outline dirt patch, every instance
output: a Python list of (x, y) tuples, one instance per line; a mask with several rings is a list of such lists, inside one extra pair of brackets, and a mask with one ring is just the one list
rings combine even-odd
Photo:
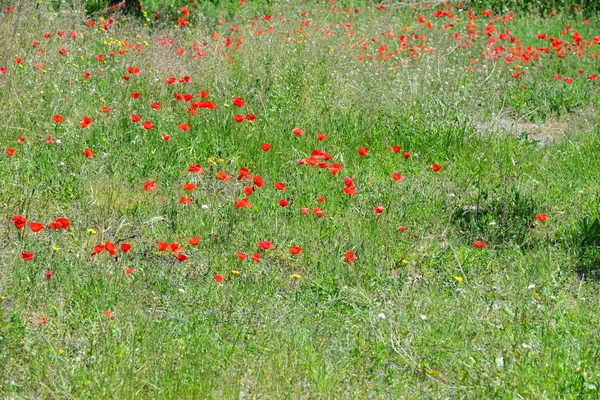
[(482, 134), (506, 134), (518, 137), (526, 136), (529, 139), (538, 141), (542, 144), (547, 144), (561, 138), (569, 137), (575, 134), (583, 134), (592, 132), (598, 121), (583, 114), (568, 116), (570, 117), (559, 120), (549, 120), (542, 123), (538, 123), (524, 122), (507, 118), (500, 118), (487, 122), (474, 122), (475, 130)]

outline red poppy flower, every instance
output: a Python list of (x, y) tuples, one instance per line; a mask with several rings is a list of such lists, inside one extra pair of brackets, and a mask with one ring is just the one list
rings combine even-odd
[(237, 251), (236, 256), (239, 260), (243, 260), (247, 258), (247, 254), (239, 252), (238, 253)]
[(316, 198), (316, 201), (320, 203), (322, 203), (326, 201), (326, 197), (322, 196), (320, 196)]
[(146, 180), (145, 182), (144, 189), (146, 191), (156, 191), (157, 189), (156, 181), (150, 181)]
[(287, 200), (283, 199), (282, 199), (281, 200), (280, 199), (278, 203), (281, 207), (285, 207), (288, 206), (289, 202)]
[(111, 109), (105, 106), (104, 105), (101, 109), (102, 112), (104, 113), (108, 113), (112, 110)]
[(222, 275), (218, 274), (214, 275), (214, 280), (218, 283), (222, 283), (224, 279)]
[(23, 229), (25, 226), (27, 221), (26, 218), (20, 215), (18, 215), (13, 217), (13, 221), (14, 225), (17, 229)]
[(286, 189), (286, 185), (284, 183), (280, 182), (275, 182), (274, 185), (275, 188), (280, 191), (285, 191)]
[(438, 164), (433, 164), (432, 167), (431, 167), (434, 172), (439, 172), (442, 168), (442, 166)]
[(131, 250), (132, 246), (130, 244), (126, 243), (122, 243), (120, 246), (122, 252), (127, 253)]
[(243, 179), (249, 179), (249, 172), (250, 172), (248, 168), (242, 167), (239, 171), (239, 176), (238, 174), (237, 180), (240, 181)]
[(393, 152), (396, 153), (397, 153), (401, 150), (401, 146), (393, 146), (391, 147)]
[(134, 272), (134, 268), (129, 267), (131, 268), (126, 268), (124, 271), (126, 275), (129, 275), (133, 273)]
[(292, 246), (288, 248), (291, 254), (295, 255), (299, 254), (302, 250), (302, 248), (298, 246)]
[(138, 99), (140, 97), (140, 93), (136, 92), (131, 92), (130, 95), (130, 97), (134, 99)]
[(170, 244), (169, 245), (169, 250), (172, 252), (180, 252), (184, 249), (177, 243), (172, 243)]
[(200, 240), (201, 239), (197, 236), (192, 237), (188, 238), (188, 242), (193, 246), (197, 246), (199, 244)]
[(91, 256), (95, 256), (95, 255), (100, 253), (104, 251), (105, 249), (105, 248), (104, 244), (99, 244), (93, 247), (94, 250)]
[(157, 245), (158, 249), (162, 251), (166, 250), (169, 246), (169, 244), (165, 242), (158, 242)]
[(104, 314), (107, 318), (111, 318), (114, 317), (114, 313), (109, 310), (108, 310), (104, 312)]
[(261, 241), (257, 243), (258, 247), (259, 247), (265, 250), (269, 250), (274, 249), (274, 248), (273, 244), (269, 241)]
[(229, 182), (230, 178), (229, 175), (225, 172), (219, 172), (215, 174), (216, 178), (220, 180), (225, 182)]
[(58, 114), (57, 114), (52, 117), (52, 119), (57, 123), (62, 123), (64, 121), (64, 117)]
[(161, 136), (164, 141), (169, 141), (171, 140), (171, 136), (165, 133), (164, 132)]
[(537, 215), (536, 213), (536, 218), (541, 222), (547, 221), (548, 219), (547, 215), (543, 213), (538, 213)]
[(236, 114), (232, 117), (234, 117), (234, 120), (238, 123), (240, 123), (244, 121), (245, 117), (239, 114)]
[(234, 95), (233, 100), (233, 104), (237, 107), (243, 107), (245, 105), (245, 101), (241, 98), (239, 97), (235, 97)]
[(357, 259), (357, 258), (354, 252), (353, 251), (349, 251), (345, 253), (344, 257), (344, 261), (347, 262), (353, 261)]
[(154, 128), (154, 124), (150, 121), (144, 121), (142, 124), (143, 128), (147, 130), (150, 130)]
[(384, 209), (384, 207), (382, 206), (377, 206), (374, 208), (374, 212), (377, 214), (379, 214), (383, 213)]
[(262, 188), (264, 185), (264, 180), (259, 176), (257, 175), (253, 177), (253, 182), (258, 188)]
[(242, 198), (244, 199), (236, 200), (235, 208), (237, 209), (244, 208), (252, 208), (252, 205), (247, 198)]
[(60, 228), (64, 229), (68, 229), (70, 226), (70, 221), (66, 218), (61, 218), (57, 218), (55, 221), (57, 225), (58, 224)]
[(410, 158), (411, 154), (410, 152), (404, 152), (403, 155), (404, 158), (406, 159)]
[(309, 209), (305, 207), (301, 207), (301, 210), (300, 208), (301, 213), (305, 215), (309, 213), (310, 211)]
[(90, 158), (94, 158), (94, 156), (93, 151), (87, 148), (85, 149), (84, 149), (83, 153), (86, 157), (92, 159)]
[(138, 122), (142, 119), (141, 118), (140, 116), (136, 114), (133, 114), (129, 116), (129, 119), (133, 122)]
[(246, 186), (245, 188), (244, 186), (244, 193), (246, 196), (250, 196), (254, 191), (255, 190), (254, 188), (250, 186)]
[(368, 148), (360, 147), (358, 150), (359, 157), (360, 156), (367, 156), (368, 154), (368, 150), (369, 150)]
[(403, 232), (407, 229), (406, 228), (405, 226), (399, 226), (397, 229), (398, 231)]
[(192, 204), (193, 200), (192, 198), (184, 196), (182, 196), (179, 198), (179, 202), (182, 204), (187, 205)]
[(569, 77), (565, 77), (564, 79), (565, 83), (570, 84), (574, 83), (573, 82), (573, 78)]
[(104, 245), (106, 251), (108, 251), (111, 256), (112, 256), (116, 255), (117, 251), (117, 248), (115, 244), (109, 241), (106, 241)]
[(292, 130), (292, 134), (296, 136), (300, 136), (304, 134), (304, 131), (300, 128), (295, 128)]
[(270, 150), (271, 149), (271, 145), (267, 143), (265, 143), (261, 145), (263, 151), (266, 152)]
[(5, 153), (6, 151), (7, 156), (11, 157), (15, 155), (16, 154), (16, 150), (12, 148), (6, 148)]
[(36, 222), (30, 222), (29, 227), (30, 225), (30, 229), (34, 232), (37, 232), (41, 231), (44, 227), (44, 225), (40, 223)]
[(181, 253), (178, 253), (176, 257), (179, 262), (182, 262), (187, 260), (188, 258), (185, 254)]
[(191, 183), (187, 183), (183, 185), (183, 189), (187, 191), (192, 191), (196, 189), (197, 187), (197, 186)]
[(21, 256), (23, 260), (28, 261), (32, 260), (34, 258), (34, 254), (30, 252), (21, 252)]
[(396, 181), (400, 181), (404, 180), (404, 178), (400, 173), (396, 172), (395, 172), (391, 174), (392, 178), (392, 179)]
[(251, 113), (247, 114), (246, 113), (245, 119), (249, 121), (254, 121), (256, 119), (256, 115)]
[(180, 130), (185, 131), (189, 131), (190, 129), (190, 125), (188, 124), (179, 124), (178, 127)]
[(260, 253), (254, 253), (251, 258), (255, 263), (259, 263), (260, 261)]
[(190, 166), (187, 171), (191, 173), (195, 173), (204, 174), (204, 171), (199, 163), (194, 165)]
[(316, 139), (320, 141), (323, 141), (328, 137), (324, 134), (317, 134), (316, 137)]
[(344, 191), (345, 194), (350, 195), (355, 195), (357, 192), (355, 187), (351, 186), (352, 187), (344, 187), (343, 191)]
[(487, 244), (486, 243), (485, 241), (475, 241), (472, 243), (474, 247), (479, 248), (485, 248)]

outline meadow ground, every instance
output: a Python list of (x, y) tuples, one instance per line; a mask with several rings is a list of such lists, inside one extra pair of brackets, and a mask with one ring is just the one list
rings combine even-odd
[(599, 87), (600, 22), (577, 12), (549, 16), (471, 11), (453, 5), (417, 6), (300, 2), (232, 4), (177, 7), (158, 14), (144, 11), (146, 20), (108, 12), (86, 15), (82, 6), (21, 0), (0, 10), (0, 243), (0, 398), (598, 398), (600, 394), (600, 301), (597, 278), (600, 255), (600, 125)]

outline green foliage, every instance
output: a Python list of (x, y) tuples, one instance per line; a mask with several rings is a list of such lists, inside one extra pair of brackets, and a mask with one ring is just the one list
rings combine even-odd
[[(360, 7), (359, 12), (334, 11), (330, 2), (213, 2), (143, 1), (147, 21), (105, 11), (104, 2), (90, 3), (87, 16), (76, 2), (45, 2), (1, 15), (5, 59), (0, 83), (0, 398), (169, 398), (178, 399), (303, 398), (596, 399), (600, 397), (600, 299), (597, 279), (580, 279), (574, 271), (597, 277), (600, 215), (593, 207), (600, 179), (600, 83), (587, 78), (597, 70), (597, 45), (585, 46), (585, 56), (542, 54), (539, 60), (506, 62), (481, 55), (490, 48), (487, 34), (467, 34), (494, 21), (498, 34), (508, 29), (525, 47), (543, 45), (536, 33), (560, 36), (566, 20), (587, 40), (598, 34), (596, 18), (544, 18), (525, 12), (508, 21), (481, 16), (471, 21), (465, 12), (435, 20), (431, 28), (416, 21), (443, 6), (413, 9), (388, 3), (384, 11), (357, 1), (335, 1), (335, 8)], [(339, 162), (341, 170), (305, 165), (314, 150), (326, 151), (329, 165)], [(129, 252), (90, 254), (107, 241), (132, 244)], [(265, 186), (249, 193), (241, 168), (264, 178)], [(41, 232), (14, 226), (15, 214), (46, 226)], [(160, 251), (157, 243), (181, 244), (188, 259), (179, 261), (171, 250)], [(205, 90), (216, 109), (189, 108)], [(189, 7), (191, 26), (177, 26), (181, 6)], [(72, 220), (69, 229), (54, 229), (49, 225), (60, 216)], [(346, 176), (355, 180), (356, 195), (344, 194)], [(234, 114), (256, 113), (256, 119), (237, 123)], [(275, 249), (263, 251), (256, 245), (259, 240), (272, 240)], [(235, 209), (236, 201), (247, 197), (253, 208)], [(498, 39), (508, 55), (517, 43)], [(553, 78), (555, 73), (575, 78), (571, 85)], [(110, 16), (116, 21), (106, 32), (100, 25)], [(193, 164), (201, 164), (205, 174), (187, 172)], [(244, 107), (232, 105), (233, 95), (245, 98)], [(409, 38), (406, 50), (399, 50), (401, 34)], [(379, 56), (383, 43), (396, 55)], [(216, 180), (217, 172), (227, 172), (230, 182)], [(177, 100), (177, 93), (194, 95), (191, 101)], [(274, 189), (276, 180), (287, 184), (285, 192)], [(155, 181), (157, 190), (145, 190), (145, 181)], [(344, 262), (347, 251), (353, 251), (358, 259)], [(34, 253), (32, 261), (23, 260), (21, 251)], [(487, 247), (474, 248), (472, 241), (487, 241)], [(299, 138), (290, 132), (298, 126), (305, 131)], [(358, 147), (368, 147), (368, 156), (358, 156)], [(301, 254), (292, 255), (289, 246), (301, 246)], [(192, 204), (180, 204), (181, 195), (192, 198)], [(52, 122), (55, 113), (65, 116), (62, 123)], [(93, 159), (82, 155), (85, 148), (94, 150)], [(527, 72), (518, 79), (510, 77), (515, 70)], [(201, 239), (194, 247), (187, 239), (195, 235)], [(85, 128), (84, 115), (94, 120)]]
[(574, 255), (576, 262), (576, 268), (578, 272), (587, 278), (596, 279), (600, 278), (600, 217), (597, 215), (587, 215), (577, 219), (570, 231), (566, 239), (566, 243), (568, 248)]
[(600, 11), (600, 3), (594, 0), (467, 0), (462, 3), (476, 10), (491, 9), (498, 13), (503, 13), (507, 11), (514, 12), (519, 12), (526, 13), (531, 11), (544, 16), (548, 16), (551, 12), (571, 14), (583, 13), (584, 15), (589, 16), (596, 14)]
[(477, 190), (476, 196), (463, 198), (457, 197), (453, 210), (452, 217), (463, 235), (470, 241), (479, 240), (484, 240), (492, 244), (525, 248), (529, 247), (532, 236), (531, 229), (532, 223), (535, 218), (536, 203), (531, 194), (523, 194), (515, 187), (510, 187), (481, 188)]

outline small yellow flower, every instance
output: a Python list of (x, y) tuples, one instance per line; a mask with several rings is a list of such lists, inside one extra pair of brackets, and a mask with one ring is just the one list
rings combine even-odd
[(97, 233), (94, 229), (90, 228), (89, 229), (88, 227), (87, 232), (91, 234), (95, 234)]
[(58, 251), (61, 249), (59, 247), (53, 246), (52, 247), (53, 251)]
[(231, 106), (227, 103), (223, 104), (224, 107), (229, 107)]
[(408, 262), (408, 260), (404, 259), (402, 259), (402, 263), (407, 264)]
[(4, 296), (0, 296), (0, 300), (3, 301), (7, 298)]
[(236, 270), (233, 270), (231, 271), (233, 275), (239, 276), (240, 275), (240, 271)]
[(64, 354), (65, 350), (61, 348), (61, 350), (60, 348), (58, 352), (59, 354), (60, 355)]
[(300, 279), (301, 277), (301, 275), (296, 273), (295, 273), (290, 276), (295, 279)]
[(463, 278), (459, 276), (454, 276), (454, 278), (458, 283), (462, 283), (463, 282)]

